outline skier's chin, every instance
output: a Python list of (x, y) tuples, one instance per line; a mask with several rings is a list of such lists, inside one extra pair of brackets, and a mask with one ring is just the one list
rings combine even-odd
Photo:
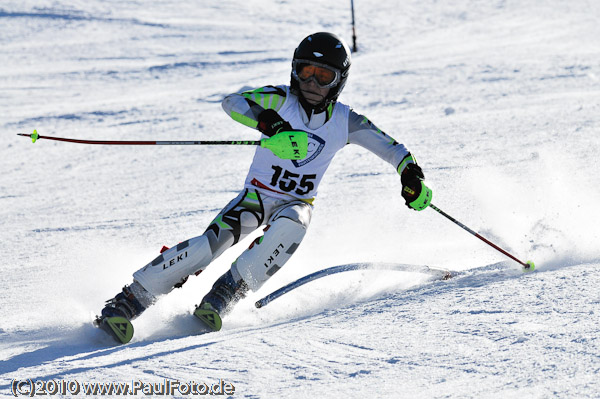
[(306, 91), (302, 91), (303, 96), (308, 103), (312, 105), (316, 105), (320, 103), (324, 100), (324, 96), (318, 93), (315, 93), (310, 91)]

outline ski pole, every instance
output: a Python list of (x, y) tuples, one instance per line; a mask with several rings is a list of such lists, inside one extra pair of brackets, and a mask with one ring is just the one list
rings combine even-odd
[(110, 145), (257, 145), (270, 150), (278, 157), (284, 159), (304, 159), (307, 155), (307, 133), (302, 131), (292, 131), (282, 132), (270, 137), (259, 140), (235, 141), (208, 141), (204, 140), (184, 141), (126, 141), (118, 140), (114, 141), (102, 140), (89, 140), (47, 136), (39, 135), (35, 129), (32, 134), (18, 133), (17, 135), (31, 138), (33, 143), (40, 139), (44, 139), (65, 142), (83, 144)]
[(535, 270), (535, 266), (534, 262), (530, 260), (526, 262), (520, 260), (505, 250), (501, 248), (487, 239), (452, 217), (431, 203), (429, 207), (459, 226), (474, 236), (478, 238), (498, 251), (515, 261), (522, 265), (524, 272)]

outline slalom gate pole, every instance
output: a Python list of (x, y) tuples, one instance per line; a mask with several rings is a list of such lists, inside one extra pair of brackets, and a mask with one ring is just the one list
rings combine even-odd
[(354, 4), (354, 0), (351, 0), (351, 5), (352, 25), (352, 34), (353, 44), (353, 48), (352, 52), (357, 52), (356, 37), (355, 23)]
[(285, 294), (303, 285), (320, 278), (338, 273), (352, 271), (377, 270), (388, 270), (428, 274), (437, 277), (441, 280), (447, 280), (453, 276), (449, 271), (422, 265), (375, 263), (358, 263), (356, 264), (351, 264), (336, 266), (314, 272), (286, 285), (264, 297), (255, 303), (255, 308), (260, 308), (266, 305)]
[(533, 261), (524, 262), (520, 260), (505, 250), (501, 248), (487, 239), (452, 217), (431, 203), (429, 206), (431, 208), (457, 225), (495, 249), (513, 260), (517, 262), (523, 267), (523, 271), (532, 271), (535, 269), (535, 265)]

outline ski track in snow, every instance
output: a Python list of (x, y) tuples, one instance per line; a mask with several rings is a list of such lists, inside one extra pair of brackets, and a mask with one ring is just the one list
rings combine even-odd
[[(517, 256), (536, 261), (537, 271), (523, 275), (518, 266), (432, 211), (410, 212), (404, 207), (395, 170), (361, 148), (349, 145), (336, 157), (322, 183), (311, 227), (295, 257), (267, 284), (238, 305), (219, 333), (203, 334), (191, 312), (215, 280), (255, 237), (251, 236), (133, 322), (137, 333), (130, 345), (116, 346), (90, 323), (95, 313), (161, 248), (200, 234), (213, 217), (239, 191), (252, 156), (251, 148), (225, 148), (84, 146), (41, 141), (32, 146), (19, 132), (92, 139), (249, 139), (256, 134), (228, 119), (219, 104), (227, 93), (269, 84), (287, 84), (293, 47), (310, 32), (332, 30), (351, 42), (350, 4), (281, 1), (193, 3), (7, 0), (0, 5), (0, 43), (4, 60), (0, 69), (0, 168), (0, 233), (6, 261), (0, 268), (0, 396), (9, 396), (13, 379), (72, 380), (83, 382), (160, 382), (166, 379), (214, 383), (222, 379), (236, 386), (234, 397), (595, 398), (600, 396), (599, 202), (600, 36), (598, 4), (588, 1), (455, 2), (447, 5), (434, 1), (367, 3), (355, 2), (358, 43), (348, 84), (340, 98), (412, 150), (424, 169), (437, 206)], [(255, 300), (298, 278), (327, 267), (364, 262), (423, 264), (458, 271), (456, 278), (440, 282), (419, 274), (390, 271), (354, 271), (319, 279), (287, 294), (262, 309), (254, 309)]]

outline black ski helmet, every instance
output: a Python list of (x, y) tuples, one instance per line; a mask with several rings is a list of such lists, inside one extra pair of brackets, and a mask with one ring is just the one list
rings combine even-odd
[(296, 69), (301, 61), (303, 60), (328, 66), (338, 71), (340, 75), (337, 84), (330, 88), (329, 92), (322, 104), (318, 104), (315, 108), (323, 108), (336, 101), (346, 83), (351, 63), (351, 53), (349, 48), (345, 42), (336, 35), (328, 32), (319, 32), (310, 35), (303, 39), (295, 50), (292, 62), (291, 85), (291, 92), (301, 98), (301, 94), (299, 86), (299, 80), (296, 73)]

